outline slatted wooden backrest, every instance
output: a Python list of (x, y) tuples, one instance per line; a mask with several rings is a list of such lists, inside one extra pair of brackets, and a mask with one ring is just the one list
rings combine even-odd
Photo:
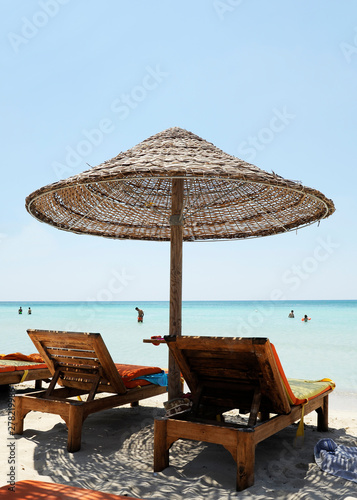
[(27, 330), (28, 334), (47, 365), (52, 375), (55, 375), (56, 370), (60, 370), (60, 377), (58, 381), (60, 385), (89, 391), (93, 388), (93, 384), (99, 381), (97, 391), (102, 392), (109, 392), (123, 394), (127, 391), (101, 336), (99, 333), (87, 333), (40, 330)]
[(254, 392), (258, 387), (262, 396), (261, 409), (274, 413), (289, 413), (291, 409), (276, 363), (269, 340), (265, 338), (240, 338), (183, 336), (172, 338), (176, 340), (165, 337), (167, 344), (175, 359), (193, 395), (202, 390), (202, 402), (211, 405), (232, 408), (249, 409), (251, 404)]

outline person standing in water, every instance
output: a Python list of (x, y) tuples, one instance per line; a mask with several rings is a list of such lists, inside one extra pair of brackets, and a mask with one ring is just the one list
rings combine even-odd
[(29, 306), (28, 311), (29, 316), (31, 314), (32, 314), (31, 308)]
[(141, 323), (143, 322), (143, 318), (144, 314), (143, 310), (138, 308), (137, 306), (135, 309), (138, 313), (138, 322), (142, 322)]
[(302, 321), (307, 322), (312, 319), (310, 318), (305, 314), (303, 318), (302, 317)]
[(22, 314), (22, 308), (20, 305), (18, 312), (18, 314)]
[(290, 318), (294, 318), (294, 312), (292, 309), (288, 316)]

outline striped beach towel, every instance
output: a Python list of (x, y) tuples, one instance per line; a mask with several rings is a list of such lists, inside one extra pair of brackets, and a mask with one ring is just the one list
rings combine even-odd
[(331, 438), (326, 438), (318, 441), (314, 449), (315, 460), (318, 466), (324, 471), (331, 474), (357, 483), (357, 447), (352, 447), (341, 445), (337, 445)]

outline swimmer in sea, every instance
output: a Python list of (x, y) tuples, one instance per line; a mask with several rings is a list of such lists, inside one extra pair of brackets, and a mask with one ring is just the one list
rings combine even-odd
[(144, 314), (143, 310), (142, 310), (137, 307), (134, 309), (137, 310), (138, 314), (138, 322), (142, 322), (141, 323), (143, 322), (143, 318)]
[(294, 318), (294, 312), (292, 309), (288, 316), (290, 318)]
[(302, 321), (307, 322), (312, 319), (310, 318), (306, 315), (305, 314), (303, 319), (302, 317)]
[(22, 314), (22, 308), (20, 305), (18, 312), (18, 314)]

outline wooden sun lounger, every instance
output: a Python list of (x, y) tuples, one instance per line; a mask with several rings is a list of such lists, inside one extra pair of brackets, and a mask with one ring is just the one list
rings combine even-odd
[[(92, 413), (130, 403), (134, 405), (140, 400), (152, 397), (166, 392), (167, 388), (152, 384), (139, 386), (131, 389), (127, 389), (110, 355), (100, 334), (95, 333), (62, 332), (33, 330), (28, 330), (28, 334), (46, 363), (52, 375), (51, 382), (46, 390), (15, 396), (15, 409), (14, 434), (23, 434), (23, 422), (26, 415), (31, 411), (59, 414), (64, 419), (68, 428), (68, 436), (67, 451), (72, 452), (79, 451), (81, 444), (82, 423), (88, 415)], [(63, 386), (58, 388), (56, 384)]]
[[(291, 405), (269, 340), (265, 338), (188, 337), (167, 337), (165, 339), (190, 389), (193, 398), (191, 410), (171, 416), (155, 419), (154, 434), (154, 470), (158, 472), (169, 466), (169, 449), (177, 439), (185, 439), (209, 442), (223, 445), (232, 455), (237, 464), (237, 473), (236, 488), (240, 491), (254, 484), (255, 447), (260, 442), (300, 419), (303, 405)], [(318, 415), (318, 430), (328, 431), (328, 395), (333, 389), (333, 382), (330, 387), (327, 382), (327, 386), (323, 393), (304, 404), (304, 414), (316, 410)], [(239, 409), (241, 413), (250, 413), (246, 424), (225, 423), (223, 413), (233, 409)]]

